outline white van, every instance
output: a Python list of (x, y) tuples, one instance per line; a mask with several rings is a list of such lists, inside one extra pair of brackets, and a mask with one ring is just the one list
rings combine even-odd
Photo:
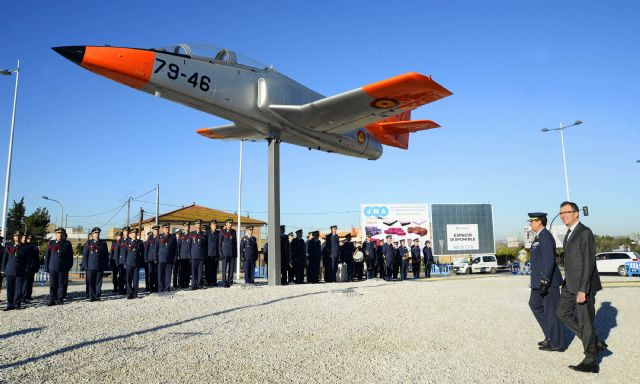
[(617, 273), (621, 276), (625, 276), (625, 262), (639, 261), (640, 255), (635, 252), (629, 252), (617, 251), (615, 252), (603, 252), (596, 255), (597, 268), (599, 273)]
[(480, 255), (471, 258), (467, 258), (454, 263), (452, 267), (452, 271), (457, 274), (464, 273), (462, 274), (481, 273), (495, 273), (498, 269), (498, 264), (495, 255)]

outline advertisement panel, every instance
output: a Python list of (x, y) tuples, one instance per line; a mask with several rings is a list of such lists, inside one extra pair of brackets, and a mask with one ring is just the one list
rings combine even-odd
[(392, 235), (394, 242), (405, 238), (407, 246), (411, 245), (414, 239), (418, 239), (421, 247), (424, 246), (424, 242), (431, 239), (431, 222), (429, 208), (427, 204), (361, 204), (361, 225), (364, 241), (364, 235), (369, 234), (374, 239), (383, 241), (388, 234)]
[(447, 238), (447, 251), (473, 250), (479, 250), (478, 224), (446, 224)]

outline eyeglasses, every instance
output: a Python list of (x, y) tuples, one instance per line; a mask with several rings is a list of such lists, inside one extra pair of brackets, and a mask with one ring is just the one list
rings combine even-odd
[(575, 210), (571, 210), (573, 211), (567, 211), (558, 213), (561, 215), (572, 213), (579, 212)]

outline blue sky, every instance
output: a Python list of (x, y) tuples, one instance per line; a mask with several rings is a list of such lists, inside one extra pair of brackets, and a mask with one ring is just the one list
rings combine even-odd
[[(199, 128), (224, 124), (224, 120), (131, 89), (75, 66), (49, 48), (66, 45), (101, 45), (155, 47), (183, 42), (206, 43), (228, 47), (266, 64), (322, 94), (331, 95), (409, 71), (425, 73), (453, 92), (453, 96), (413, 111), (413, 119), (433, 119), (444, 128), (412, 134), (408, 151), (388, 147), (377, 162), (311, 151), (285, 144), (281, 147), (282, 179), (282, 221), (290, 227), (323, 228), (335, 223), (342, 227), (359, 226), (359, 204), (368, 202), (427, 203), (493, 203), (497, 239), (519, 234), (529, 211), (556, 212), (565, 195), (559, 133), (539, 131), (580, 120), (585, 123), (565, 131), (571, 199), (590, 208), (591, 215), (583, 221), (600, 234), (622, 235), (640, 231), (637, 197), (640, 184), (639, 122), (640, 82), (640, 4), (636, 1), (422, 1), (395, 3), (376, 1), (326, 1), (321, 3), (284, 1), (245, 3), (214, 1), (113, 1), (5, 2), (0, 20), (0, 68), (13, 68), (18, 58), (22, 67), (18, 104), (10, 200), (24, 196), (29, 212), (39, 206), (48, 206), (54, 220), (59, 220), (59, 206), (40, 199), (43, 194), (62, 201), (69, 216), (90, 215), (120, 206), (130, 196), (140, 195), (160, 183), (162, 203), (178, 205), (196, 203), (224, 210), (236, 210), (239, 143), (207, 140), (193, 132)], [(266, 218), (266, 143), (245, 143), (243, 208), (253, 217)], [(0, 78), (0, 166), (5, 170), (14, 80), (4, 76)], [(115, 212), (93, 217), (69, 217), (69, 225), (123, 225), (125, 210), (108, 222)], [(153, 204), (133, 202), (132, 212), (142, 206), (151, 213)], [(161, 211), (175, 209), (168, 204)]]

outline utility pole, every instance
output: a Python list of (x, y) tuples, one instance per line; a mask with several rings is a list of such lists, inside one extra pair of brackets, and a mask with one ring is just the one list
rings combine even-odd
[(156, 226), (159, 225), (159, 184), (157, 184), (156, 187), (156, 197), (155, 216), (155, 224)]
[(144, 209), (141, 207), (140, 207), (139, 224), (138, 228), (140, 232), (140, 238), (142, 238), (142, 224), (144, 212)]
[(127, 217), (126, 226), (130, 226), (130, 211), (131, 197), (129, 197), (127, 203)]

